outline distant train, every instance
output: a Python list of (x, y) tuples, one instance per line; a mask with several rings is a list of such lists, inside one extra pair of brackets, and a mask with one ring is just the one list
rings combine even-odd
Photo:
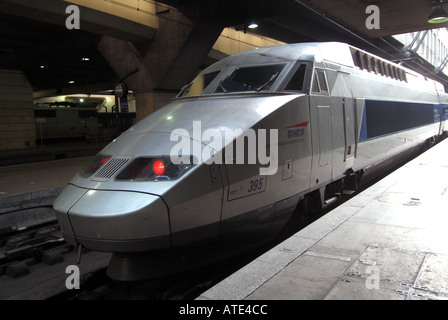
[(70, 95), (66, 96), (53, 97), (37, 99), (34, 105), (34, 112), (36, 123), (36, 145), (44, 145), (54, 143), (77, 141), (96, 142), (110, 142), (122, 132), (128, 129), (134, 123), (135, 115), (135, 102), (133, 99), (128, 101), (132, 108), (127, 108), (132, 112), (117, 112), (115, 97), (112, 95)]
[[(75, 176), (53, 204), (66, 241), (94, 250), (114, 253), (108, 269), (109, 277), (120, 280), (134, 280), (159, 276), (218, 259), (270, 241), (281, 232), (291, 218), (305, 213), (306, 208), (323, 208), (354, 190), (365, 175), (380, 168), (389, 168), (391, 164), (411, 152), (433, 143), (446, 134), (447, 96), (442, 85), (401, 66), (346, 44), (332, 43), (303, 43), (254, 49), (224, 59), (202, 71), (172, 102), (139, 122), (102, 150), (97, 157)], [(263, 149), (264, 141), (266, 153), (254, 160), (250, 155)], [(260, 170), (276, 164), (274, 170)], [(188, 149), (182, 142), (190, 142)]]

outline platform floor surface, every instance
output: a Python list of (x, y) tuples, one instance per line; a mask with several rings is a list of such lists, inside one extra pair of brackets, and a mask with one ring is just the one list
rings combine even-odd
[(448, 299), (448, 138), (335, 209), (267, 252), (199, 296), (197, 300), (357, 300), (409, 300)]
[(93, 156), (81, 157), (66, 159), (46, 161), (5, 166), (0, 166), (0, 198), (7, 197), (64, 186), (70, 181), (81, 168), (86, 165)]

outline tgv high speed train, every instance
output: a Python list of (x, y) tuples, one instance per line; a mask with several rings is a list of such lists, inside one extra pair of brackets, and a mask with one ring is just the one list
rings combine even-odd
[(435, 141), (446, 132), (447, 98), (442, 85), (403, 67), (343, 43), (304, 43), (254, 49), (223, 59), (204, 70), (167, 105), (136, 124), (102, 150), (65, 188), (53, 204), (66, 241), (94, 250), (114, 253), (108, 269), (109, 277), (121, 280), (133, 280), (170, 273), (187, 266), (198, 264), (226, 253), (234, 253), (270, 240), (280, 232), (294, 213), (301, 214), (299, 209), (308, 207), (323, 208), (340, 195), (355, 190), (363, 174), (424, 145)]

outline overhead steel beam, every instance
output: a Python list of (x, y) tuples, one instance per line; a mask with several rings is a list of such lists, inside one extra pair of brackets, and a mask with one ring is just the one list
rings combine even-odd
[[(407, 52), (412, 52), (416, 53), (420, 47), (423, 42), (429, 31), (430, 30), (425, 30), (422, 35), (422, 31), (419, 31), (409, 45), (404, 48), (404, 51)], [(414, 48), (414, 44), (416, 44), (415, 46)]]

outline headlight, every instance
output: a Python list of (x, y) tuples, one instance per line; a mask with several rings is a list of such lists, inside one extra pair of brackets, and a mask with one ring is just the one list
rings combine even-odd
[[(170, 157), (142, 157), (134, 160), (117, 175), (116, 180), (139, 181), (148, 181), (171, 180), (175, 180), (179, 178), (194, 166), (193, 164), (174, 164), (171, 162)], [(189, 162), (193, 163), (193, 161)]]
[(94, 174), (97, 170), (109, 161), (111, 157), (109, 156), (101, 155), (97, 155), (92, 162), (89, 163), (85, 168), (80, 171), (80, 175), (85, 178), (87, 178)]

